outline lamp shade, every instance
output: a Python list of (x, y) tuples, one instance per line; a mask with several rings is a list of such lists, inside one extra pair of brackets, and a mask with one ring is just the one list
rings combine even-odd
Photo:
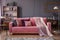
[(54, 6), (53, 9), (55, 10), (59, 9), (58, 6)]

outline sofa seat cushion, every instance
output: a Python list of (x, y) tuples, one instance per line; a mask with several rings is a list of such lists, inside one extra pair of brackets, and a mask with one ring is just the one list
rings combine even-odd
[[(36, 27), (13, 27), (12, 30), (13, 33), (38, 33), (38, 28)], [(18, 29), (18, 30), (17, 31), (17, 29)]]

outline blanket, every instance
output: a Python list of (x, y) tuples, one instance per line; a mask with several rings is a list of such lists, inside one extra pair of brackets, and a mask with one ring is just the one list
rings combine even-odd
[(39, 31), (39, 35), (42, 36), (53, 36), (51, 32), (49, 31), (48, 27), (45, 23), (42, 17), (35, 17), (34, 19), (37, 27)]

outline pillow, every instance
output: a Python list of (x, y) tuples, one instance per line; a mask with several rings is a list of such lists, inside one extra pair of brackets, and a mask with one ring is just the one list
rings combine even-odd
[(22, 21), (21, 20), (17, 20), (17, 26), (22, 26)]
[(25, 26), (32, 26), (31, 21), (25, 21)]
[(35, 21), (33, 18), (30, 18), (30, 20), (32, 24), (32, 26), (36, 26)]
[(11, 21), (13, 22), (12, 24), (13, 28), (15, 26), (17, 26), (17, 24), (16, 20)]
[(22, 26), (25, 26), (25, 24), (24, 20), (20, 20), (22, 21)]

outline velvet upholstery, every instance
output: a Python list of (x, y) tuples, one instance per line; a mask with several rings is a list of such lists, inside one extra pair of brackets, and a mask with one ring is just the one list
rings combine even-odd
[[(33, 18), (32, 17), (30, 18), (15, 18), (15, 20), (20, 20), (29, 21), (27, 20), (31, 21), (32, 25), (30, 26), (24, 26), (26, 25), (22, 26), (24, 25), (15, 27), (12, 26), (12, 22), (9, 23), (9, 32), (12, 33), (39, 33), (38, 29)], [(51, 23), (49, 22), (47, 22), (47, 18), (43, 18), (44, 21), (47, 25), (50, 31), (51, 31)]]

